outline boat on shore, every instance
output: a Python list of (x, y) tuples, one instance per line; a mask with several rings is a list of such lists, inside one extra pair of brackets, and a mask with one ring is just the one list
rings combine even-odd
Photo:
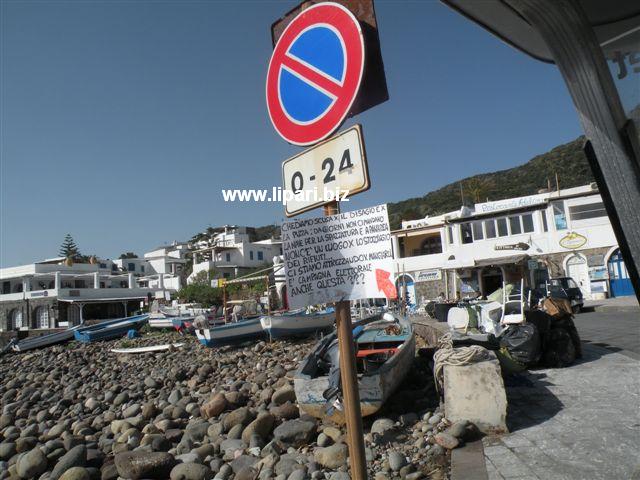
[(236, 344), (261, 337), (265, 334), (260, 321), (261, 316), (252, 316), (228, 323), (218, 326), (211, 327), (207, 324), (203, 325), (194, 322), (195, 332), (199, 342), (206, 347), (212, 347)]
[(10, 347), (13, 352), (22, 352), (38, 348), (40, 348), (65, 342), (73, 339), (75, 332), (80, 330), (85, 326), (79, 325), (68, 329), (39, 336), (32, 337), (28, 337), (17, 342), (12, 343)]
[(86, 327), (75, 331), (74, 334), (75, 339), (84, 343), (114, 339), (127, 334), (128, 330), (139, 330), (148, 320), (149, 314), (140, 315), (123, 318), (108, 322), (101, 323)]
[(298, 336), (311, 334), (319, 331), (331, 329), (335, 322), (335, 312), (333, 309), (317, 312), (308, 313), (303, 309), (263, 316), (260, 320), (262, 328), (270, 338), (279, 338), (289, 336)]
[[(411, 367), (415, 353), (415, 337), (410, 321), (405, 317), (387, 312), (374, 320), (354, 327), (354, 340), (356, 344), (356, 362), (361, 409), (362, 416), (368, 416), (378, 411), (398, 387)], [(333, 333), (320, 341), (308, 357), (304, 359), (294, 377), (294, 388), (300, 409), (306, 413), (318, 418), (326, 418), (337, 423), (344, 423), (344, 416), (341, 406), (341, 393), (337, 334)]]

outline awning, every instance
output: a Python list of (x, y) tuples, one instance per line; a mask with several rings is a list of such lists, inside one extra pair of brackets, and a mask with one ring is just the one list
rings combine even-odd
[[(509, 1), (499, 0), (441, 0), (441, 1), (512, 46), (541, 61), (553, 63), (553, 57), (549, 48), (539, 32), (517, 11), (511, 6)], [(608, 2), (596, 0), (577, 0), (592, 27), (600, 45), (605, 44), (636, 27), (640, 15), (637, 0), (618, 0), (614, 2)]]
[(474, 263), (476, 267), (493, 266), (509, 264), (516, 264), (524, 261), (530, 258), (529, 255), (523, 254), (519, 255), (515, 255), (503, 257), (498, 257), (486, 259), (476, 260)]

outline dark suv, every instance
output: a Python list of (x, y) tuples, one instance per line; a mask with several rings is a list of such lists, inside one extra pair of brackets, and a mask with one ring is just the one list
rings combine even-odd
[(576, 282), (570, 277), (556, 277), (558, 278), (553, 278), (547, 281), (546, 287), (548, 296), (559, 298), (565, 298), (570, 301), (572, 310), (574, 313), (578, 313), (582, 309), (584, 302), (582, 293)]

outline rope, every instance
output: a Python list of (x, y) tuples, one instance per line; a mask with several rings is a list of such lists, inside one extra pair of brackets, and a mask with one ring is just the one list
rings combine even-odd
[(481, 361), (489, 359), (488, 350), (481, 346), (475, 345), (464, 347), (453, 348), (453, 341), (450, 333), (446, 333), (438, 340), (438, 348), (434, 354), (434, 377), (436, 388), (439, 393), (443, 392), (444, 372), (445, 365), (458, 366), (469, 365)]

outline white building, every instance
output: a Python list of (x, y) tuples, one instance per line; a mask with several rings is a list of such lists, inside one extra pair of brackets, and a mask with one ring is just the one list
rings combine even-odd
[(193, 270), (187, 281), (191, 282), (199, 272), (214, 270), (221, 273), (220, 277), (227, 278), (238, 276), (246, 269), (255, 268), (271, 264), (273, 257), (282, 254), (282, 244), (280, 239), (270, 239), (259, 241), (251, 241), (251, 229), (245, 227), (225, 226), (224, 231), (215, 235), (207, 245), (193, 251)]
[(634, 295), (630, 280), (620, 254), (615, 236), (596, 186), (592, 185), (584, 186), (522, 197), (475, 204), (473, 208), (462, 207), (460, 211), (413, 221), (403, 222), (400, 230), (392, 232), (397, 285), (409, 295), (412, 303), (436, 298), (442, 292), (449, 298), (472, 296), (485, 296), (501, 286), (503, 280), (512, 281), (523, 277), (529, 286), (538, 287), (551, 277), (570, 276), (579, 284), (585, 298), (603, 294), (615, 296)]
[(140, 307), (140, 301), (165, 295), (164, 289), (154, 288), (140, 285), (134, 272), (122, 272), (118, 267), (118, 262), (107, 260), (97, 260), (93, 263), (77, 263), (67, 264), (64, 258), (55, 258), (26, 265), (0, 269), (0, 283), (2, 287), (0, 298), (0, 331), (60, 328), (78, 324), (87, 319), (117, 318), (128, 315)]

